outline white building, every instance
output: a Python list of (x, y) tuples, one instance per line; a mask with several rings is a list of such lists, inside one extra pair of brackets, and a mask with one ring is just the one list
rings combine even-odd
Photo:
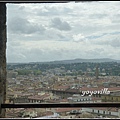
[(111, 116), (120, 117), (120, 110), (119, 110), (116, 108), (105, 108), (101, 107), (103, 108), (82, 108), (82, 112), (83, 111), (96, 114), (106, 116)]
[(81, 102), (84, 103), (82, 102), (89, 103), (93, 103), (92, 98), (91, 96), (82, 96), (78, 94), (74, 94), (73, 96), (68, 98), (69, 102)]

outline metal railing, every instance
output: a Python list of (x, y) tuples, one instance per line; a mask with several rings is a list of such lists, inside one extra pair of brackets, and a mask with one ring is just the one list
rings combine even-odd
[(1, 104), (0, 107), (1, 109), (6, 108), (68, 108), (72, 107), (70, 108), (75, 107), (115, 107), (120, 108), (120, 103), (71, 103), (73, 104), (69, 103), (53, 103), (55, 104), (51, 103), (38, 103), (40, 104), (36, 103), (32, 104), (34, 103), (16, 103), (14, 104)]

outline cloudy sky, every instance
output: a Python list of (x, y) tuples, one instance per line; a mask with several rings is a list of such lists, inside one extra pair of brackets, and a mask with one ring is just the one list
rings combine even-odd
[(104, 1), (98, 2), (85, 2), (73, 3), (75, 2), (67, 3), (58, 3), (26, 4), (7, 4), (7, 62), (40, 62), (45, 61), (64, 60), (80, 58), (92, 59), (95, 58), (110, 58), (120, 60), (120, 7), (120, 2), (102, 2)]

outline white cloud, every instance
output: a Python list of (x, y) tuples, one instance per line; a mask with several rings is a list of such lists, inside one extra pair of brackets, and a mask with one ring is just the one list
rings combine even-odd
[(32, 34), (38, 32), (39, 33), (45, 31), (45, 28), (42, 26), (40, 26), (34, 23), (28, 22), (30, 21), (26, 19), (21, 17), (16, 17), (14, 18), (9, 21), (8, 22), (8, 31), (13, 32), (15, 34)]
[(84, 40), (86, 38), (81, 34), (76, 34), (78, 35), (73, 35), (73, 41), (78, 42), (80, 42)]
[(59, 18), (55, 18), (51, 20), (51, 25), (50, 26), (59, 30), (62, 30), (67, 31), (71, 30), (71, 28), (68, 22), (66, 21), (64, 21)]
[(120, 45), (120, 22), (119, 24), (120, 16), (120, 10), (119, 8), (120, 2), (104, 2), (94, 2), (72, 3), (68, 3), (52, 4), (48, 3), (42, 4), (7, 4), (7, 22), (8, 28), (7, 32), (8, 32), (7, 36), (8, 40), (7, 45), (7, 60), (10, 62), (15, 62), (20, 61), (18, 62), (43, 61), (56, 60), (63, 59), (86, 58), (98, 58), (107, 57), (111, 58), (120, 59), (119, 55), (120, 51), (119, 49)]

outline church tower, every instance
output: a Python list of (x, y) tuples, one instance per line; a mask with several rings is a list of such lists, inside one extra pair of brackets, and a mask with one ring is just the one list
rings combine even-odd
[(95, 76), (96, 74), (96, 80), (99, 79), (99, 75), (98, 64), (96, 66)]

